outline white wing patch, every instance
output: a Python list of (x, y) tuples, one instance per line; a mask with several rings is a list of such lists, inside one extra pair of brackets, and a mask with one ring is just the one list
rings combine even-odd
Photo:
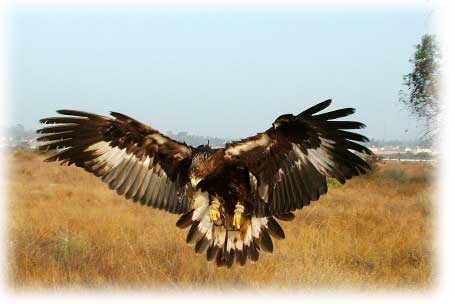
[(298, 158), (298, 162), (296, 162), (296, 166), (300, 168), (305, 164), (305, 160), (310, 161), (317, 170), (322, 174), (326, 175), (330, 175), (330, 171), (333, 166), (335, 166), (335, 163), (332, 157), (331, 153), (329, 153), (329, 149), (333, 148), (335, 142), (326, 138), (320, 137), (321, 145), (316, 149), (308, 149), (307, 151), (308, 155), (305, 155), (301, 150), (296, 144), (292, 144), (293, 151)]
[(208, 192), (203, 192), (200, 190), (199, 190), (193, 194), (192, 206), (195, 210), (196, 209), (203, 206), (208, 206), (209, 204), (209, 196)]
[(265, 217), (260, 218), (254, 217), (253, 216), (251, 220), (252, 236), (255, 238), (259, 238), (262, 227), (267, 227), (267, 218)]
[[(300, 147), (296, 144), (292, 142), (292, 149), (289, 153), (293, 153), (293, 156), (287, 156), (294, 160), (290, 167), (285, 170), (281, 167), (280, 167), (275, 174), (275, 181), (277, 184), (286, 182), (286, 172), (292, 172), (295, 170), (304, 170), (306, 166), (310, 163), (315, 167), (317, 171), (326, 176), (330, 175), (332, 168), (336, 165), (330, 151), (335, 145), (335, 141), (320, 137), (321, 145), (315, 149), (307, 149), (307, 154), (304, 154)], [(257, 192), (264, 202), (268, 202), (270, 198), (268, 183), (257, 181)], [(251, 175), (250, 177), (250, 183), (251, 181)]]
[[(102, 141), (88, 147), (83, 151), (87, 152), (91, 151), (100, 156), (98, 156), (91, 160), (86, 162), (86, 165), (90, 166), (91, 164), (93, 170), (97, 171), (102, 165), (105, 165), (103, 172), (108, 172), (112, 176), (114, 171), (118, 171), (118, 169), (126, 169), (128, 164), (129, 168), (139, 165), (147, 169), (149, 168), (150, 162), (154, 160), (148, 156), (142, 160), (138, 158), (133, 154), (129, 154), (126, 152), (126, 148), (120, 149), (117, 147), (112, 147), (109, 142)], [(164, 175), (166, 173), (163, 171)]]
[[(169, 189), (161, 191), (161, 187), (167, 186), (169, 188), (168, 184), (172, 183), (165, 172), (158, 163), (152, 165), (155, 157), (145, 156), (140, 159), (134, 154), (126, 152), (126, 148), (121, 149), (110, 146), (110, 142), (101, 141), (87, 147), (84, 151), (93, 153), (96, 157), (84, 163), (89, 168), (102, 177), (103, 181), (110, 185), (110, 189), (116, 189), (122, 193), (128, 193), (127, 198), (133, 197), (136, 200), (141, 200), (144, 204), (155, 203), (161, 207), (166, 206), (169, 202), (174, 200)], [(196, 199), (201, 204), (203, 195)]]
[(208, 192), (203, 192), (199, 190), (198, 192), (194, 193), (193, 197), (192, 206), (194, 209), (192, 220), (195, 221), (202, 221), (202, 220), (205, 216), (209, 218), (208, 214), (209, 210), (209, 196)]
[(199, 221), (198, 227), (197, 227), (201, 235), (205, 235), (205, 238), (210, 241), (214, 238), (214, 226), (209, 216), (209, 196), (208, 192), (203, 192), (199, 190), (193, 194), (192, 205), (194, 209), (192, 217), (192, 221)]
[(258, 147), (258, 146), (267, 147), (269, 144), (271, 140), (269, 136), (267, 134), (263, 133), (258, 139), (254, 140), (249, 140), (242, 143), (238, 143), (226, 149), (225, 155), (229, 158), (240, 155), (242, 153), (244, 153), (254, 149)]

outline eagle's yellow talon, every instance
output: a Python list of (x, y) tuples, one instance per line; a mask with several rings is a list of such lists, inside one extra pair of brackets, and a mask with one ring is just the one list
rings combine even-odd
[(244, 211), (244, 205), (243, 207), (242, 203), (238, 202), (236, 205), (234, 213), (233, 222), (233, 226), (235, 230), (239, 230), (240, 228), (242, 217), (242, 215)]
[(220, 213), (217, 207), (211, 206), (209, 212), (209, 216), (211, 221), (215, 223), (216, 222), (217, 222), (219, 218), (220, 220)]
[(242, 217), (241, 213), (235, 213), (233, 219), (233, 227), (237, 230), (241, 229), (240, 228), (241, 221)]
[(213, 223), (217, 223), (221, 216), (220, 215), (220, 210), (219, 212), (220, 205), (220, 201), (218, 197), (217, 196), (213, 196), (212, 198), (211, 196), (211, 203), (209, 209), (209, 215), (210, 219)]

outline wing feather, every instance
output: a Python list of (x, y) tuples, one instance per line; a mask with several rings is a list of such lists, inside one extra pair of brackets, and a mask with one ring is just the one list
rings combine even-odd
[(36, 132), (42, 135), (37, 139), (42, 143), (39, 150), (57, 150), (45, 161), (58, 161), (62, 164), (74, 164), (97, 176), (111, 188), (128, 199), (172, 212), (186, 212), (190, 205), (189, 198), (182, 194), (189, 181), (187, 175), (192, 156), (192, 148), (183, 143), (177, 142), (132, 118), (116, 112), (111, 112), (112, 118), (75, 110), (59, 110), (58, 113), (65, 116), (45, 118), (41, 119), (41, 123), (51, 125), (41, 128)]
[(150, 181), (150, 180), (152, 177), (154, 175), (152, 170), (149, 169), (151, 168), (147, 168), (146, 177), (145, 175), (144, 181), (143, 181), (139, 190), (133, 200), (136, 201), (140, 201), (141, 204), (144, 205), (146, 204), (145, 195), (146, 195), (146, 191), (149, 185)]
[(264, 132), (242, 140), (226, 144), (225, 151), (225, 159), (233, 163), (245, 166), (257, 179), (255, 188), (257, 201), (252, 205), (257, 206), (253, 212), (254, 216), (268, 216), (285, 214), (300, 208), (314, 201), (327, 192), (327, 182), (326, 177), (334, 177), (342, 183), (354, 176), (366, 173), (370, 167), (362, 157), (372, 153), (369, 149), (357, 142), (368, 142), (366, 136), (348, 130), (364, 128), (364, 124), (354, 121), (334, 120), (351, 115), (356, 111), (352, 108), (346, 108), (320, 113), (331, 104), (331, 100), (327, 100), (305, 110), (296, 116), (289, 114), (280, 116), (274, 123), (273, 127)]
[(309, 108), (304, 111), (297, 116), (300, 117), (307, 117), (311, 115), (321, 111), (330, 106), (330, 105), (332, 101), (331, 99), (328, 99)]

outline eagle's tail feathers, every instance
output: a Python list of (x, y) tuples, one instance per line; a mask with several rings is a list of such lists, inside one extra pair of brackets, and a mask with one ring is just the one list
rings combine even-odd
[(227, 229), (223, 226), (216, 226), (210, 221), (208, 205), (202, 205), (189, 213), (181, 216), (177, 223), (177, 227), (184, 228), (192, 225), (187, 236), (187, 243), (195, 243), (195, 252), (199, 254), (206, 252), (206, 257), (208, 261), (215, 261), (217, 266), (225, 266), (230, 269), (236, 260), (240, 266), (245, 265), (248, 258), (252, 262), (256, 262), (259, 258), (259, 251), (263, 251), (269, 253), (273, 252), (273, 244), (271, 236), (277, 239), (283, 239), (285, 236), (283, 230), (274, 217), (266, 217), (258, 218), (256, 217), (246, 218), (241, 225), (240, 230), (231, 230)]
[(182, 215), (179, 219), (176, 224), (176, 226), (183, 229), (191, 225), (193, 221), (192, 222), (192, 218), (194, 210), (192, 210)]

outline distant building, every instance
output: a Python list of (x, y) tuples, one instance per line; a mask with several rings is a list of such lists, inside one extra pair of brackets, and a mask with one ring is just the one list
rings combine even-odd
[(426, 153), (433, 154), (433, 150), (431, 148), (427, 148), (419, 147), (416, 149), (416, 153)]
[(0, 137), (0, 147), (3, 148), (9, 148), (16, 147), (17, 145), (17, 141), (13, 136), (9, 135), (5, 135)]

